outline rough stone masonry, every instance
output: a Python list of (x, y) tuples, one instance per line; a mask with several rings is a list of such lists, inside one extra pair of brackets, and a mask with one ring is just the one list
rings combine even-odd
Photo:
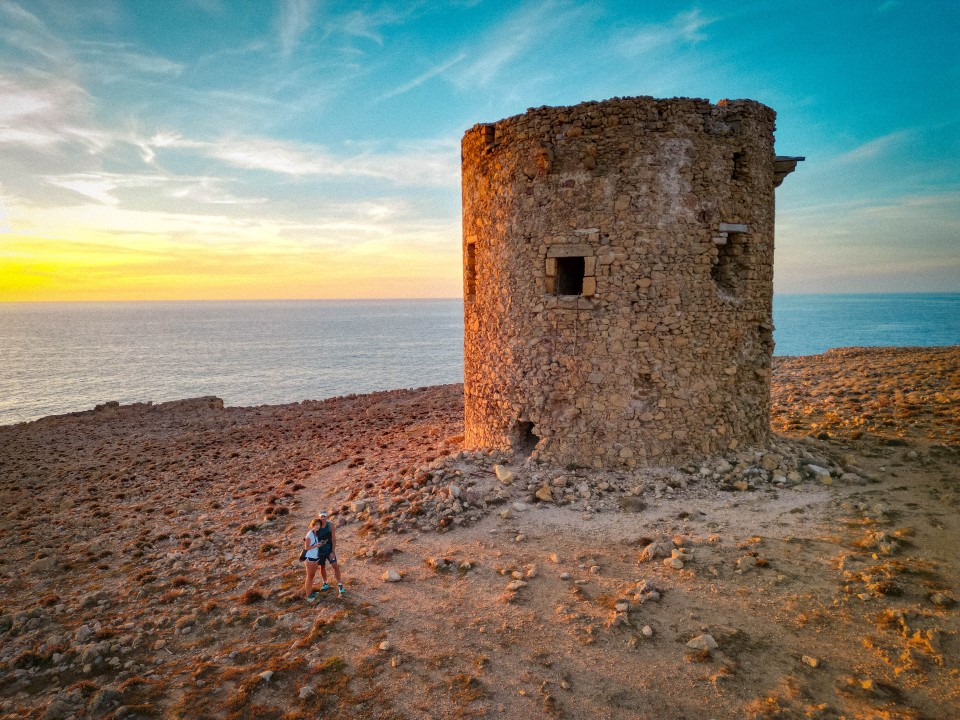
[(671, 464), (744, 445), (766, 442), (770, 431), (770, 372), (773, 348), (772, 297), (774, 238), (774, 189), (802, 158), (774, 156), (774, 111), (758, 102), (638, 97), (536, 109), (490, 124), (478, 124), (465, 133), (462, 143), (464, 297), (465, 301), (465, 446), (506, 449), (558, 464), (611, 468)]

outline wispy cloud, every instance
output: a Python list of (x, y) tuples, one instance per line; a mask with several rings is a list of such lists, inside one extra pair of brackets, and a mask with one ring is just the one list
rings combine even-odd
[(39, 150), (47, 149), (62, 143), (79, 143), (87, 152), (98, 152), (111, 142), (109, 135), (93, 126), (91, 120), (92, 100), (85, 90), (69, 80), (35, 72), (19, 80), (0, 74), (0, 144), (19, 145)]
[(192, 151), (220, 161), (231, 167), (255, 171), (264, 171), (292, 177), (340, 177), (373, 178), (404, 185), (443, 186), (456, 183), (459, 172), (457, 142), (452, 139), (402, 143), (396, 149), (386, 150), (375, 147), (365, 147), (359, 152), (335, 155), (322, 146), (260, 137), (240, 136), (225, 137), (214, 142), (192, 140), (175, 134), (167, 133), (137, 140), (137, 145), (145, 159), (153, 161), (158, 151), (165, 149)]
[(302, 36), (311, 27), (316, 9), (316, 0), (285, 0), (282, 5), (280, 14), (277, 21), (277, 33), (282, 55), (288, 57), (294, 52)]
[(130, 43), (112, 43), (92, 41), (79, 42), (76, 47), (77, 56), (88, 64), (89, 69), (96, 71), (110, 80), (133, 75), (179, 76), (186, 68), (183, 64), (155, 54), (148, 54), (136, 51)]
[(873, 159), (886, 154), (892, 149), (900, 145), (911, 136), (911, 130), (899, 130), (883, 136), (875, 138), (835, 158), (834, 162), (838, 164), (854, 164)]
[(397, 87), (381, 96), (379, 99), (383, 100), (403, 94), (418, 87), (433, 78), (445, 72), (452, 67), (463, 61), (466, 57), (466, 53), (461, 53), (456, 56), (430, 69), (412, 80)]
[(588, 9), (565, 2), (548, 0), (547, 2), (529, 4), (513, 13), (501, 24), (487, 31), (479, 43), (468, 49), (468, 63), (457, 75), (456, 79), (459, 85), (466, 88), (487, 87), (501, 82), (503, 74), (519, 62), (522, 57), (551, 39), (563, 35), (566, 28), (574, 27)]
[(124, 195), (132, 195), (137, 191), (148, 190), (158, 206), (159, 198), (210, 205), (248, 205), (265, 203), (268, 199), (260, 197), (238, 197), (223, 190), (221, 179), (208, 176), (194, 176), (162, 174), (142, 174), (99, 172), (86, 172), (46, 176), (45, 180), (49, 185), (69, 190), (103, 205), (115, 207), (124, 202)]
[(667, 23), (645, 26), (634, 31), (621, 38), (617, 44), (617, 48), (621, 54), (633, 58), (656, 52), (660, 52), (669, 47), (683, 45), (692, 45), (707, 39), (704, 29), (717, 19), (704, 17), (698, 8), (675, 16)]

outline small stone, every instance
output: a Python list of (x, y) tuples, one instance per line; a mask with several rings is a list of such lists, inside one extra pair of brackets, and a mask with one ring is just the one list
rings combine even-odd
[(653, 629), (649, 625), (645, 625), (641, 630), (641, 632), (644, 636), (648, 638), (652, 637), (654, 633)]
[(300, 688), (299, 693), (299, 698), (303, 700), (312, 697), (316, 694), (312, 686), (307, 685)]
[(562, 580), (568, 580), (572, 577), (571, 576), (569, 572), (564, 572), (560, 574), (559, 578)]
[(270, 670), (263, 671), (258, 676), (260, 680), (267, 683), (271, 682), (274, 675), (274, 671)]
[(719, 647), (715, 639), (709, 634), (702, 634), (690, 640), (685, 646), (691, 649), (711, 651)]
[(379, 645), (379, 650), (386, 652), (390, 651), (393, 647), (392, 643), (388, 640), (383, 640)]
[(553, 500), (552, 490), (548, 487), (541, 487), (536, 491), (535, 496), (538, 500), (545, 502), (552, 502)]
[(818, 667), (819, 663), (818, 659), (807, 655), (803, 655), (801, 659), (803, 663), (813, 668)]
[(670, 568), (675, 569), (682, 569), (684, 566), (684, 562), (678, 557), (671, 557), (663, 560), (663, 565)]
[(737, 569), (743, 571), (748, 570), (757, 566), (757, 559), (753, 556), (748, 555), (738, 559), (736, 562)]
[(56, 561), (54, 557), (47, 557), (33, 561), (27, 568), (27, 572), (47, 572), (55, 568)]
[(402, 664), (402, 658), (398, 656), (394, 656), (391, 660), (391, 667), (396, 668), (400, 667)]
[(391, 569), (382, 574), (382, 580), (386, 582), (398, 582), (402, 580), (402, 576), (395, 570)]
[(506, 590), (514, 592), (523, 588), (529, 584), (521, 580), (515, 580), (508, 584)]
[(950, 606), (954, 603), (953, 599), (940, 592), (935, 592), (930, 597), (930, 602), (937, 606), (946, 607)]
[(494, 471), (499, 481), (505, 485), (511, 485), (515, 480), (515, 476), (513, 472), (501, 465), (494, 465)]

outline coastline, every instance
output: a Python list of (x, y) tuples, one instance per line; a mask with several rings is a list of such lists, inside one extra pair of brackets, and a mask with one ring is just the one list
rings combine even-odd
[[(208, 397), (154, 405), (112, 406), (0, 428), (3, 516), (0, 561), (0, 712), (5, 716), (219, 717), (308, 717), (335, 711), (360, 717), (682, 717), (709, 712), (712, 717), (935, 717), (960, 713), (956, 543), (960, 540), (960, 347), (941, 348), (845, 348), (814, 356), (775, 357), (771, 448), (743, 449), (687, 467), (612, 473), (536, 467), (502, 455), (462, 453), (462, 386), (448, 385), (238, 409)], [(322, 507), (338, 522), (347, 597), (306, 606), (297, 595), (303, 572), (294, 561), (305, 521)], [(706, 634), (718, 647), (691, 650), (686, 643)], [(497, 480), (494, 463), (515, 473), (510, 485)], [(550, 502), (535, 493), (544, 486), (557, 489)], [(393, 569), (401, 582), (382, 580)]]

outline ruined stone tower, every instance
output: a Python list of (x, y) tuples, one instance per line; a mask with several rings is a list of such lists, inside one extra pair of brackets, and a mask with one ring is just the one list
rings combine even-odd
[(610, 468), (673, 463), (769, 438), (774, 210), (774, 188), (801, 158), (774, 157), (774, 110), (755, 102), (637, 97), (538, 109), (466, 131), (462, 143), (464, 300), (465, 304), (465, 446), (510, 449), (556, 463)]

